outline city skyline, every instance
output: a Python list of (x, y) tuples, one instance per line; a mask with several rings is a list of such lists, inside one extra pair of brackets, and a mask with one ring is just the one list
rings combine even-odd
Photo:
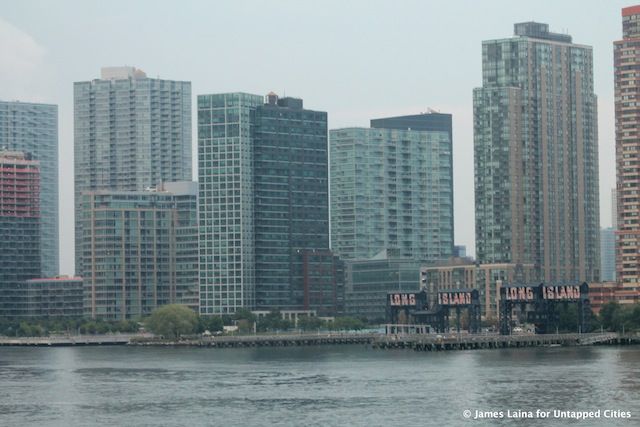
[[(73, 263), (69, 249), (73, 244), (73, 222), (68, 207), (73, 205), (73, 180), (68, 174), (73, 149), (71, 96), (72, 82), (89, 79), (102, 66), (130, 64), (141, 68), (153, 76), (192, 81), (192, 115), (195, 110), (194, 98), (197, 94), (241, 90), (262, 94), (271, 90), (305, 98), (309, 104), (329, 113), (329, 129), (346, 126), (365, 126), (370, 118), (420, 113), (430, 107), (453, 114), (454, 150), (455, 243), (474, 248), (473, 193), (472, 155), (471, 90), (480, 84), (481, 40), (510, 36), (513, 23), (532, 20), (548, 23), (552, 31), (569, 30), (576, 40), (594, 47), (595, 91), (598, 95), (601, 174), (600, 194), (614, 186), (613, 68), (612, 44), (620, 35), (620, 10), (627, 2), (596, 3), (588, 2), (543, 3), (546, 7), (498, 2), (492, 3), (498, 13), (486, 14), (483, 20), (476, 20), (481, 5), (462, 1), (447, 5), (432, 3), (406, 3), (400, 8), (377, 2), (365, 10), (363, 3), (340, 5), (328, 2), (326, 10), (312, 12), (311, 4), (282, 2), (283, 10), (256, 3), (206, 5), (195, 2), (186, 3), (180, 11), (161, 4), (155, 16), (158, 26), (150, 25), (128, 46), (132, 33), (114, 36), (102, 26), (117, 24), (131, 27), (146, 8), (143, 2), (133, 5), (128, 16), (113, 15), (108, 10), (101, 21), (88, 28), (80, 17), (95, 14), (97, 5), (69, 2), (55, 8), (32, 2), (8, 5), (0, 19), (0, 33), (7, 52), (7, 67), (0, 76), (8, 83), (0, 92), (0, 99), (54, 103), (60, 106), (60, 141), (61, 243), (61, 273), (73, 273)], [(275, 23), (264, 34), (262, 47), (249, 46), (254, 30), (228, 44), (223, 37), (208, 47), (229, 61), (221, 70), (198, 55), (201, 39), (211, 44), (233, 22), (244, 18), (248, 28), (271, 20)], [(169, 40), (159, 30), (168, 15), (180, 25), (200, 28)], [(229, 18), (212, 29), (190, 23), (210, 9)], [(275, 72), (264, 65), (292, 54), (297, 60), (289, 70)], [(74, 10), (74, 24), (66, 31), (58, 31), (70, 8), (79, 5)], [(608, 197), (601, 197), (602, 226), (610, 224)], [(304, 43), (288, 41), (291, 30), (308, 36)], [(329, 58), (344, 64), (333, 71), (320, 67)], [(70, 55), (67, 44), (84, 53), (79, 56)], [(447, 34), (447, 43), (440, 43), (435, 34)], [(86, 34), (86, 40), (76, 40), (76, 30)], [(319, 13), (327, 19), (322, 28), (318, 27)], [(382, 23), (389, 26), (389, 33), (377, 31)], [(395, 49), (402, 42), (412, 54)], [(380, 57), (371, 56), (372, 50), (383, 53)], [(582, 14), (569, 13), (579, 6)], [(318, 67), (318, 74), (308, 72)]]

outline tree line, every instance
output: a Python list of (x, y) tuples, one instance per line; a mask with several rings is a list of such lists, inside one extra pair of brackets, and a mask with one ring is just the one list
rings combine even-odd
[(290, 321), (282, 319), (279, 311), (273, 311), (259, 318), (249, 310), (241, 309), (232, 316), (225, 317), (215, 316), (201, 316), (186, 306), (175, 304), (160, 307), (153, 311), (151, 315), (143, 319), (113, 321), (98, 319), (74, 318), (46, 318), (12, 319), (0, 318), (0, 336), (15, 337), (25, 337), (62, 335), (125, 333), (134, 333), (142, 331), (148, 331), (167, 338), (174, 338), (185, 335), (203, 334), (206, 330), (213, 334), (222, 332), (225, 326), (236, 325), (238, 333), (244, 334), (256, 332), (265, 333), (271, 332), (290, 331), (296, 328), (303, 331), (320, 330), (359, 330), (368, 326), (365, 321), (348, 317), (339, 317), (330, 322), (316, 317), (300, 317), (297, 326)]
[(292, 321), (284, 319), (279, 311), (275, 310), (270, 312), (264, 316), (257, 316), (249, 310), (243, 309), (238, 310), (233, 316), (224, 318), (217, 316), (199, 316), (191, 310), (184, 306), (173, 304), (157, 308), (144, 324), (150, 331), (157, 335), (172, 339), (177, 337), (203, 333), (207, 330), (211, 333), (221, 332), (226, 324), (236, 326), (239, 334), (246, 334), (255, 332), (259, 333), (280, 332), (290, 331), (294, 329), (305, 331), (320, 330), (361, 330), (368, 326), (364, 320), (347, 317), (338, 317), (333, 320), (329, 321), (313, 316), (299, 318), (296, 325)]
[[(331, 331), (362, 330), (369, 326), (365, 320), (348, 317), (338, 317), (329, 321), (316, 317), (300, 317), (296, 325), (291, 321), (283, 319), (279, 311), (271, 311), (267, 315), (259, 317), (247, 309), (238, 310), (233, 316), (224, 317), (216, 316), (201, 316), (184, 305), (171, 304), (158, 308), (146, 319), (111, 321), (97, 319), (73, 318), (13, 319), (0, 319), (0, 335), (12, 337), (45, 336), (59, 334), (88, 334), (133, 333), (145, 330), (170, 339), (186, 335), (202, 334), (206, 331), (215, 334), (222, 332), (225, 325), (235, 325), (239, 334), (279, 332), (295, 330), (307, 331), (326, 330)], [(640, 303), (629, 305), (621, 305), (615, 302), (602, 305), (599, 315), (592, 315), (591, 326), (593, 331), (601, 330), (617, 332), (633, 332), (640, 331)], [(574, 304), (559, 308), (557, 315), (559, 332), (576, 332), (578, 313)]]

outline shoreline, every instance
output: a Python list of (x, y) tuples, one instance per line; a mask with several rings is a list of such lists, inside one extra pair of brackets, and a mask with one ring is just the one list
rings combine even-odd
[(16, 338), (0, 337), (0, 346), (30, 347), (93, 346), (128, 345), (133, 346), (218, 348), (275, 347), (291, 347), (329, 345), (363, 345), (382, 350), (403, 349), (419, 351), (438, 351), (536, 347), (580, 346), (605, 345), (640, 345), (640, 334), (599, 333), (577, 334), (578, 333), (534, 335), (472, 335), (468, 334), (420, 335), (387, 335), (376, 333), (316, 333), (309, 334), (259, 335), (222, 336), (172, 340), (137, 334), (115, 334), (79, 336), (29, 337)]

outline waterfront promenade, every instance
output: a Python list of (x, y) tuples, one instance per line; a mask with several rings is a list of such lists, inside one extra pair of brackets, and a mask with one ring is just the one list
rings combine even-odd
[(530, 347), (577, 346), (603, 344), (615, 345), (630, 344), (640, 344), (640, 335), (609, 333), (525, 335), (515, 335), (505, 336), (493, 334), (482, 335), (462, 334), (441, 334), (387, 335), (376, 333), (321, 333), (222, 336), (172, 340), (162, 339), (146, 334), (83, 335), (75, 336), (30, 337), (20, 338), (0, 337), (0, 346), (63, 346), (108, 345), (165, 346), (224, 348), (261, 347), (285, 347), (327, 345), (343, 345), (347, 344), (366, 345), (373, 349), (389, 350), (396, 349), (410, 349), (418, 351), (437, 351), (483, 349)]

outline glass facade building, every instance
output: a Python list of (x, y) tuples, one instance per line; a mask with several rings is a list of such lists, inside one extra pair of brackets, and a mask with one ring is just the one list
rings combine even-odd
[(192, 180), (191, 137), (191, 82), (165, 80), (148, 78), (145, 73), (132, 67), (110, 67), (102, 69), (102, 78), (74, 84), (75, 197), (76, 209), (76, 271), (80, 274), (84, 269), (79, 247), (83, 234), (79, 217), (83, 192), (101, 190), (141, 191), (163, 182)]
[(83, 259), (84, 299), (84, 311), (86, 316), (112, 320), (133, 319), (149, 315), (156, 308), (162, 305), (174, 303), (184, 304), (197, 311), (198, 304), (198, 256), (197, 183), (166, 183), (153, 191), (125, 192), (104, 190), (83, 193), (81, 217), (83, 233), (80, 246)]
[(10, 293), (1, 296), (7, 301), (9, 309), (3, 314), (13, 317), (48, 318), (53, 317), (66, 317), (79, 318), (83, 316), (83, 282), (81, 277), (56, 277), (54, 278), (40, 278), (23, 281), (13, 288)]
[(258, 310), (275, 308), (287, 310), (306, 309), (304, 296), (294, 290), (303, 288), (302, 283), (293, 273), (296, 264), (300, 265), (303, 261), (296, 256), (296, 250), (304, 249), (329, 250), (328, 164), (327, 141), (327, 113), (303, 109), (302, 100), (293, 98), (278, 98), (271, 93), (267, 98), (267, 102), (256, 109), (256, 122), (254, 144), (254, 211), (256, 295), (255, 305)]
[(254, 201), (253, 196), (253, 140), (255, 121), (255, 110), (263, 101), (261, 96), (241, 93), (198, 96), (198, 182), (199, 186), (200, 298), (200, 314), (224, 314), (233, 313), (240, 308), (253, 308), (255, 303)]
[(39, 277), (41, 273), (40, 235), (40, 181), (39, 162), (20, 152), (0, 151), (0, 316), (14, 316), (18, 314), (20, 309), (16, 293), (25, 286), (23, 281)]
[[(384, 250), (390, 250), (402, 258), (430, 262), (451, 257), (453, 250), (453, 198), (451, 116), (442, 114), (425, 114), (421, 115), (372, 120), (372, 125), (386, 127), (337, 129), (330, 132), (330, 171), (331, 249), (343, 259), (368, 259)], [(430, 123), (435, 118), (435, 124)]]
[(59, 203), (58, 168), (58, 105), (0, 101), (0, 147), (12, 151), (18, 151), (26, 153), (39, 162), (40, 176), (40, 264), (42, 271), (37, 276), (56, 276), (59, 271)]
[(390, 259), (387, 258), (345, 262), (345, 315), (361, 319), (365, 318), (369, 321), (381, 323), (385, 321), (387, 297), (388, 292), (396, 291), (405, 292), (418, 291), (420, 287), (420, 263), (413, 260)]
[(200, 314), (230, 314), (241, 308), (295, 310), (305, 306), (304, 294), (294, 290), (303, 288), (298, 272), (303, 258), (297, 255), (298, 250), (328, 250), (327, 117), (327, 113), (304, 109), (301, 99), (279, 98), (271, 92), (267, 97), (242, 93), (198, 96), (198, 165), (200, 205)]
[(516, 24), (514, 38), (484, 41), (482, 45), (483, 87), (474, 89), (474, 150), (475, 174), (476, 252), (478, 261), (483, 264), (508, 263), (535, 265), (543, 281), (598, 281), (600, 273), (597, 119), (597, 105), (593, 87), (592, 47), (572, 43), (571, 36), (549, 32), (547, 24), (529, 22)]

